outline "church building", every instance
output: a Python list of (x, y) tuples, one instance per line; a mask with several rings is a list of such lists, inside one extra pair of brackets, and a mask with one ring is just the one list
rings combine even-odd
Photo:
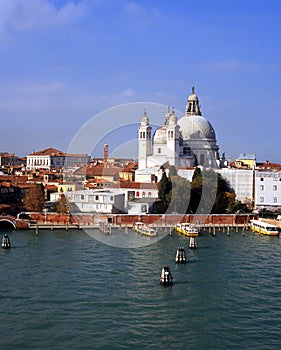
[(142, 117), (138, 135), (139, 157), (139, 170), (154, 167), (158, 167), (164, 164), (174, 165), (176, 167), (193, 167), (199, 165), (210, 168), (217, 168), (219, 165), (219, 150), (214, 129), (211, 124), (206, 118), (202, 116), (199, 101), (193, 86), (192, 91), (188, 98), (186, 106), (185, 115), (178, 120), (174, 110), (169, 108), (164, 118), (163, 125), (158, 128), (152, 136), (152, 129), (146, 111)]

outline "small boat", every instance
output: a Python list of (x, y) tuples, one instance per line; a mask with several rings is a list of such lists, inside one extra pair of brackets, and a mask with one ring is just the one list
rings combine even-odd
[(2, 238), (2, 249), (10, 249), (11, 247), (10, 240), (7, 234), (5, 234)]
[(167, 286), (172, 286), (173, 284), (171, 271), (170, 271), (169, 267), (163, 267), (161, 271), (160, 282), (162, 285)]
[(197, 242), (196, 237), (191, 236), (189, 239), (189, 248), (193, 249), (197, 248)]
[(147, 236), (152, 237), (156, 236), (157, 234), (156, 230), (153, 229), (141, 222), (135, 222), (133, 226), (133, 230), (139, 233)]
[(182, 247), (178, 247), (176, 254), (175, 261), (178, 263), (186, 263), (186, 256), (185, 249)]
[(265, 222), (261, 220), (251, 220), (250, 223), (250, 227), (251, 231), (262, 234), (271, 236), (275, 236), (279, 235), (280, 231), (280, 229), (278, 226)]
[(199, 233), (195, 226), (194, 226), (189, 223), (178, 223), (174, 228), (175, 231), (184, 235), (191, 237), (196, 237), (200, 234)]

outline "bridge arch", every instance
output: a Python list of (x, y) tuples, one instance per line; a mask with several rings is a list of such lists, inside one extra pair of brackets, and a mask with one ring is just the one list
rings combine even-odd
[(0, 216), (0, 228), (3, 228), (16, 229), (16, 225), (15, 218), (11, 217)]

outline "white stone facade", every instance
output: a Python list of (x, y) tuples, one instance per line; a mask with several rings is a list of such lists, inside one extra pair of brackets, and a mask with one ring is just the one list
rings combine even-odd
[(270, 208), (277, 208), (281, 207), (281, 172), (265, 171), (256, 171), (255, 176), (255, 209)]
[(185, 116), (178, 120), (174, 111), (170, 112), (169, 108), (164, 118), (163, 125), (157, 129), (152, 138), (151, 133), (151, 128), (146, 111), (141, 119), (141, 124), (139, 128), (139, 169), (160, 166), (167, 162), (171, 165), (178, 167), (191, 167), (199, 165), (206, 167), (217, 168), (218, 160), (218, 152), (219, 148), (217, 144), (215, 132), (209, 121), (201, 115), (198, 97), (195, 93), (193, 87), (191, 95), (188, 98)]
[(236, 200), (238, 200), (244, 203), (247, 202), (252, 202), (254, 199), (254, 170), (225, 168), (224, 168), (222, 169), (216, 170), (223, 178), (227, 180), (235, 192), (236, 196)]
[[(63, 192), (69, 203), (75, 204), (74, 212), (91, 213), (113, 213), (116, 207), (120, 211), (124, 211), (124, 195), (115, 195), (112, 191), (106, 190), (82, 190), (78, 191)], [(61, 193), (57, 192), (50, 195), (50, 202), (56, 202), (59, 200)]]

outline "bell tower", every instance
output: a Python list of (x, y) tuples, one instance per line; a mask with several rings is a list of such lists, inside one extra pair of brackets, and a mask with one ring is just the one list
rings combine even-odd
[(147, 168), (147, 157), (151, 155), (151, 149), (152, 145), (151, 134), (152, 127), (149, 124), (149, 119), (145, 110), (143, 115), (141, 119), (141, 124), (139, 128), (138, 143), (139, 148), (138, 153), (139, 153), (138, 162), (139, 160), (138, 168), (141, 169)]

